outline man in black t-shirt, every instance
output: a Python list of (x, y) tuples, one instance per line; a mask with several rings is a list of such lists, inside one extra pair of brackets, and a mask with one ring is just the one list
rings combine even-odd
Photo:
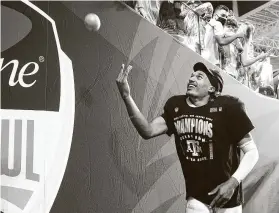
[[(212, 212), (225, 213), (242, 213), (242, 181), (250, 172), (258, 160), (258, 151), (250, 133), (254, 127), (246, 113), (244, 105), (238, 98), (230, 96), (221, 96), (223, 85), (223, 79), (217, 70), (208, 69), (203, 63), (199, 62), (194, 65), (194, 71), (189, 80), (186, 94), (174, 96), (168, 99), (165, 105), (163, 114), (149, 123), (138, 108), (131, 96), (127, 76), (132, 67), (125, 68), (124, 64), (116, 81), (121, 95), (127, 108), (128, 113), (131, 120), (138, 132), (145, 140), (163, 134), (174, 135), (176, 147), (184, 176), (186, 185), (186, 194), (187, 204), (186, 213), (208, 213)], [(240, 161), (240, 154), (241, 149), (244, 154)]]

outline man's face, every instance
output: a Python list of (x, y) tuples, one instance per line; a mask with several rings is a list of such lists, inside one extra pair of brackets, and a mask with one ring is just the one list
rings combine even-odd
[(237, 26), (234, 26), (229, 24), (225, 24), (225, 28), (224, 29), (228, 32), (236, 32), (237, 30)]
[(215, 14), (216, 20), (222, 23), (222, 25), (224, 25), (226, 21), (229, 14), (229, 12), (223, 9), (220, 9), (216, 11)]
[(195, 71), (197, 72), (193, 72), (190, 78), (187, 86), (187, 90), (186, 94), (193, 97), (198, 97), (200, 98), (205, 97), (209, 95), (209, 92), (213, 92), (214, 89), (211, 84), (206, 74), (202, 71)]
[(177, 0), (174, 4), (174, 11), (177, 18), (185, 18), (185, 14), (186, 15), (185, 13), (186, 7), (182, 2), (177, 2)]

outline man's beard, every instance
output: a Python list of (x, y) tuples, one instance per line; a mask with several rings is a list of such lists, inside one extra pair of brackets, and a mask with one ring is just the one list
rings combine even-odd
[(196, 98), (197, 96), (191, 93), (192, 92), (187, 90), (186, 93), (186, 95), (187, 97)]
[(226, 22), (226, 19), (222, 18), (219, 17), (217, 20), (218, 21), (224, 26)]
[(185, 18), (185, 14), (179, 9), (174, 8), (175, 17), (178, 19), (184, 19)]

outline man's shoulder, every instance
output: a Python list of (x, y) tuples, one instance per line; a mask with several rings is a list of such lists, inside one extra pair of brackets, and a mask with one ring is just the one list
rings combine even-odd
[(244, 103), (237, 97), (229, 95), (222, 95), (220, 96), (219, 96), (215, 99), (216, 103), (221, 104), (228, 106), (237, 105), (243, 105)]
[(183, 101), (185, 100), (185, 95), (174, 95), (169, 98), (167, 100), (165, 104), (165, 107), (169, 107), (173, 106), (173, 107), (177, 105)]
[(175, 103), (179, 101), (181, 101), (185, 99), (185, 95), (174, 95), (169, 98), (168, 99), (166, 102), (167, 103)]

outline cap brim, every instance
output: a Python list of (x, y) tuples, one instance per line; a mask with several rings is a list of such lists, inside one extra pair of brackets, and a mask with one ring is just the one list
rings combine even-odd
[[(207, 76), (212, 86), (214, 86), (217, 91), (222, 92), (223, 86), (223, 80), (220, 75), (215, 75), (212, 69), (212, 72), (210, 68), (209, 70), (202, 62), (199, 62), (195, 64), (193, 68), (194, 70), (194, 72), (199, 71), (200, 71), (204, 72)], [(221, 80), (219, 78), (220, 76)]]
[(193, 68), (195, 72), (196, 71), (201, 71), (206, 72), (213, 76), (213, 73), (201, 62), (199, 62), (195, 64)]

